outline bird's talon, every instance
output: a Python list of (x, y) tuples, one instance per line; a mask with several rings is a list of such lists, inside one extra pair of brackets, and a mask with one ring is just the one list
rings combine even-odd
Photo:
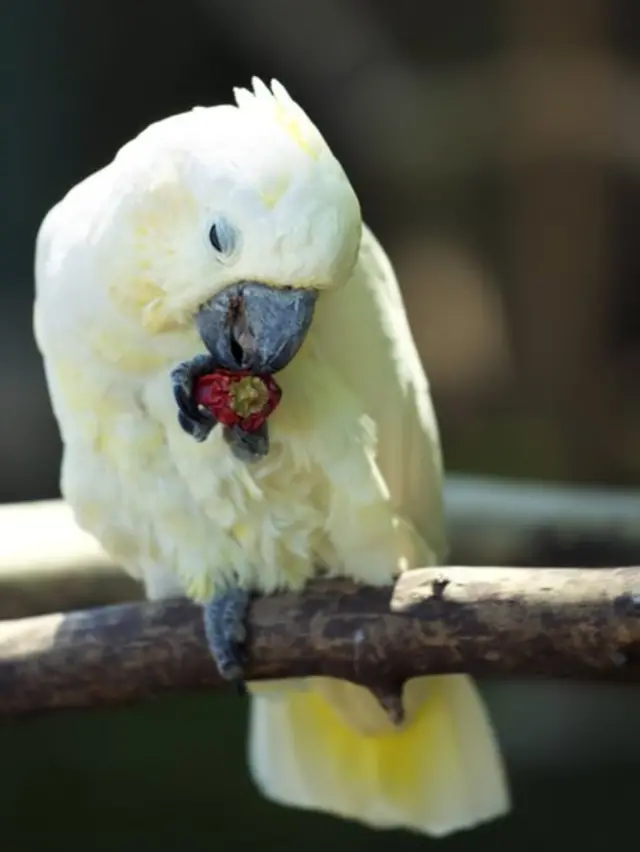
[(171, 371), (171, 376), (174, 398), (178, 408), (178, 422), (185, 432), (190, 435), (198, 442), (204, 441), (215, 426), (217, 421), (213, 414), (204, 406), (198, 404), (194, 401), (193, 396), (196, 380), (202, 376), (214, 371), (217, 365), (212, 357), (207, 354), (200, 354), (190, 361), (184, 361)]
[(209, 424), (194, 420), (186, 415), (180, 410), (178, 413), (178, 421), (183, 430), (194, 438), (198, 442), (202, 442), (207, 438), (215, 423), (211, 423)]
[(223, 434), (224, 439), (237, 459), (244, 462), (256, 462), (263, 458), (268, 454), (270, 445), (269, 438), (268, 424), (264, 423), (260, 428), (253, 432), (247, 432), (237, 426), (224, 429)]
[(250, 597), (248, 592), (239, 588), (235, 588), (214, 597), (204, 606), (204, 625), (208, 644), (221, 676), (226, 680), (233, 682), (237, 685), (243, 682), (244, 668), (246, 661), (245, 643), (247, 636), (245, 620)]

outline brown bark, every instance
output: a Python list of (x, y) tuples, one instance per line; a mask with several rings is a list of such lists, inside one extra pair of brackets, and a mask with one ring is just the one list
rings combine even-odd
[[(370, 686), (383, 701), (390, 700), (405, 680), (418, 675), (466, 671), (477, 676), (534, 676), (625, 681), (640, 680), (640, 568), (602, 569), (535, 569), (450, 567), (415, 571), (404, 575), (393, 588), (358, 587), (343, 579), (314, 581), (302, 595), (288, 593), (255, 599), (250, 608), (247, 679), (258, 679), (323, 674), (341, 677)], [(163, 693), (222, 686), (206, 646), (198, 607), (183, 600), (127, 604), (71, 613), (0, 622), (0, 715), (15, 716), (36, 711), (121, 703)]]

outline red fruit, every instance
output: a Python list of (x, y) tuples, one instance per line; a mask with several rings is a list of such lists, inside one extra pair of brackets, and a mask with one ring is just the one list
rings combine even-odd
[(219, 369), (198, 379), (195, 388), (195, 401), (210, 410), (221, 424), (228, 426), (238, 425), (247, 432), (253, 432), (260, 428), (280, 402), (282, 391), (271, 375), (255, 375), (243, 370), (235, 372)]

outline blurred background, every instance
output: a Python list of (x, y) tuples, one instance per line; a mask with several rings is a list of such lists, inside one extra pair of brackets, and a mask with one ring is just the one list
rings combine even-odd
[[(640, 299), (637, 230), (640, 219), (640, 4), (633, 0), (208, 0), (4, 0), (0, 8), (2, 134), (0, 138), (2, 281), (0, 288), (0, 392), (5, 402), (0, 423), (0, 502), (58, 497), (59, 442), (31, 329), (33, 244), (42, 216), (73, 184), (108, 162), (120, 146), (152, 121), (192, 106), (230, 101), (232, 85), (247, 85), (252, 75), (278, 78), (311, 115), (348, 171), (362, 202), (365, 218), (385, 245), (398, 274), (438, 411), (449, 471), (621, 487), (640, 485)], [(295, 846), (410, 850), (437, 844), (400, 833), (376, 833), (326, 817), (285, 810), (260, 800), (247, 778), (243, 748), (245, 706), (235, 697), (185, 697), (124, 710), (62, 716), (0, 727), (0, 834), (9, 835), (8, 851), (56, 847), (106, 849), (214, 847), (287, 849)], [(636, 689), (537, 683), (484, 685), (512, 771), (517, 809), (502, 822), (439, 843), (447, 850), (558, 848), (596, 849), (634, 839), (628, 821), (640, 790), (640, 695)], [(214, 743), (205, 735), (215, 725)]]

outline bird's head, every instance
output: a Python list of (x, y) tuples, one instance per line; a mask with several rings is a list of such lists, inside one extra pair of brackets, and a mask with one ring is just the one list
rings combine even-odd
[(362, 224), (358, 199), (343, 170), (314, 124), (275, 80), (270, 89), (255, 79), (253, 91), (235, 90), (236, 105), (200, 108), (157, 122), (121, 149), (115, 160), (118, 177), (110, 209), (104, 212), (105, 232), (118, 237), (104, 242), (110, 299), (154, 335), (195, 324), (203, 343), (223, 367), (273, 373), (285, 367), (300, 348), (310, 327), (317, 299), (324, 290), (343, 286), (351, 276), (360, 243)]

